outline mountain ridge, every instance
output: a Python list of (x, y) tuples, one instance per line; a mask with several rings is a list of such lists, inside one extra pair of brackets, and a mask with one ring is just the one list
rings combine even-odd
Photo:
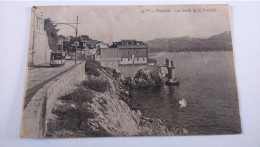
[(152, 40), (146, 41), (147, 46), (148, 44), (149, 52), (161, 52), (165, 51), (172, 52), (178, 52), (197, 51), (232, 51), (232, 43), (231, 32), (229, 31), (225, 31), (225, 32), (215, 35), (212, 36), (206, 39), (204, 38), (195, 38), (187, 36), (171, 38), (157, 38)]

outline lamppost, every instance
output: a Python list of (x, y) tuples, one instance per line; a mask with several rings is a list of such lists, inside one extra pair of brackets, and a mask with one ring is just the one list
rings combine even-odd
[[(76, 23), (53, 23), (59, 25), (59, 24), (66, 25), (70, 26), (74, 28), (76, 32), (76, 40), (75, 55), (75, 67), (77, 63), (77, 50), (78, 40), (77, 42), (78, 38), (78, 35), (77, 37), (78, 33), (78, 24), (81, 24), (79, 23), (78, 22), (78, 17), (77, 15), (77, 19)], [(74, 26), (75, 25), (77, 26)]]

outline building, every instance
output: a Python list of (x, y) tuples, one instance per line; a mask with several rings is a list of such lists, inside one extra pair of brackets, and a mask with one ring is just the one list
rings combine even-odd
[(102, 41), (101, 41), (97, 43), (96, 46), (98, 49), (103, 48), (108, 48), (109, 46), (109, 44), (107, 44)]
[[(95, 57), (97, 50), (97, 44), (101, 42), (100, 41), (94, 40), (88, 37), (90, 36), (87, 35), (82, 35), (77, 38), (78, 45), (77, 43), (77, 53), (78, 57), (83, 57), (88, 58), (90, 57), (95, 58)], [(69, 56), (72, 56), (72, 59), (75, 55), (76, 45), (76, 37), (70, 36), (68, 36), (66, 40), (66, 41), (63, 42), (64, 46), (64, 51), (68, 53)], [(101, 43), (100, 45), (105, 45), (105, 43)]]
[(100, 61), (101, 65), (101, 66), (106, 67), (112, 68), (118, 70), (119, 64), (118, 48), (101, 48), (100, 51), (99, 55), (96, 56), (96, 60)]
[(147, 64), (148, 54), (148, 49), (146, 44), (141, 41), (129, 40), (123, 40), (119, 42), (118, 41), (117, 45), (116, 45), (119, 50), (119, 65), (124, 65), (143, 64)]
[(98, 41), (93, 39), (89, 39), (88, 41), (89, 47), (89, 49), (97, 48), (96, 45), (98, 42)]
[(147, 66), (148, 54), (148, 50), (147, 46), (144, 42), (140, 41), (132, 40), (123, 40), (118, 42), (114, 42), (109, 48), (99, 48), (98, 53), (96, 57), (96, 60), (100, 61), (100, 62), (102, 66), (112, 68), (117, 70), (121, 72), (127, 73), (129, 69), (129, 73), (131, 72), (135, 72), (140, 69)]
[(65, 41), (69, 41), (68, 42), (73, 40), (75, 38), (72, 36), (67, 36), (66, 38), (65, 36)]
[(44, 29), (44, 19), (42, 15), (42, 11), (38, 8), (37, 7), (33, 7), (31, 13), (31, 23), (30, 40), (28, 52), (28, 66), (36, 66), (48, 63), (50, 62), (50, 55), (51, 51), (49, 47), (48, 40), (48, 38), (45, 30)]

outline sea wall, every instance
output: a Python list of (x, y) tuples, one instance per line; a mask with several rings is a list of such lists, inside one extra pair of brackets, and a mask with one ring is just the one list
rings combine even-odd
[(136, 64), (134, 65), (120, 65), (118, 68), (118, 70), (122, 73), (124, 77), (130, 77), (130, 76), (134, 77), (137, 72), (142, 69), (148, 66), (146, 64), (142, 64), (138, 65)]
[(48, 83), (38, 90), (31, 100), (27, 105), (23, 112), (22, 118), (21, 125), (20, 137), (27, 138), (41, 138), (45, 137), (45, 132), (47, 131), (47, 127), (46, 126), (48, 122), (52, 117), (52, 113), (51, 112), (52, 108), (58, 97), (65, 95), (71, 92), (75, 89), (76, 89), (76, 85), (85, 79), (85, 62), (81, 62), (83, 63), (80, 63), (76, 66)]

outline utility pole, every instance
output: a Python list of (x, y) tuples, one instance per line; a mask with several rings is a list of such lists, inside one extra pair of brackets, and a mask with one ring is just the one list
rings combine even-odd
[(77, 16), (76, 29), (76, 45), (75, 49), (76, 47), (75, 52), (75, 67), (77, 64), (77, 52), (78, 40), (77, 42), (78, 38), (77, 36), (78, 32), (78, 16)]
[[(58, 24), (56, 25), (61, 24), (70, 26), (74, 28), (76, 32), (76, 39), (75, 54), (75, 67), (77, 64), (77, 52), (78, 38), (77, 40), (78, 36), (78, 24), (81, 24), (79, 23), (78, 22), (78, 15), (77, 18), (76, 23), (54, 23), (54, 24)], [(76, 28), (74, 25), (76, 24)]]

